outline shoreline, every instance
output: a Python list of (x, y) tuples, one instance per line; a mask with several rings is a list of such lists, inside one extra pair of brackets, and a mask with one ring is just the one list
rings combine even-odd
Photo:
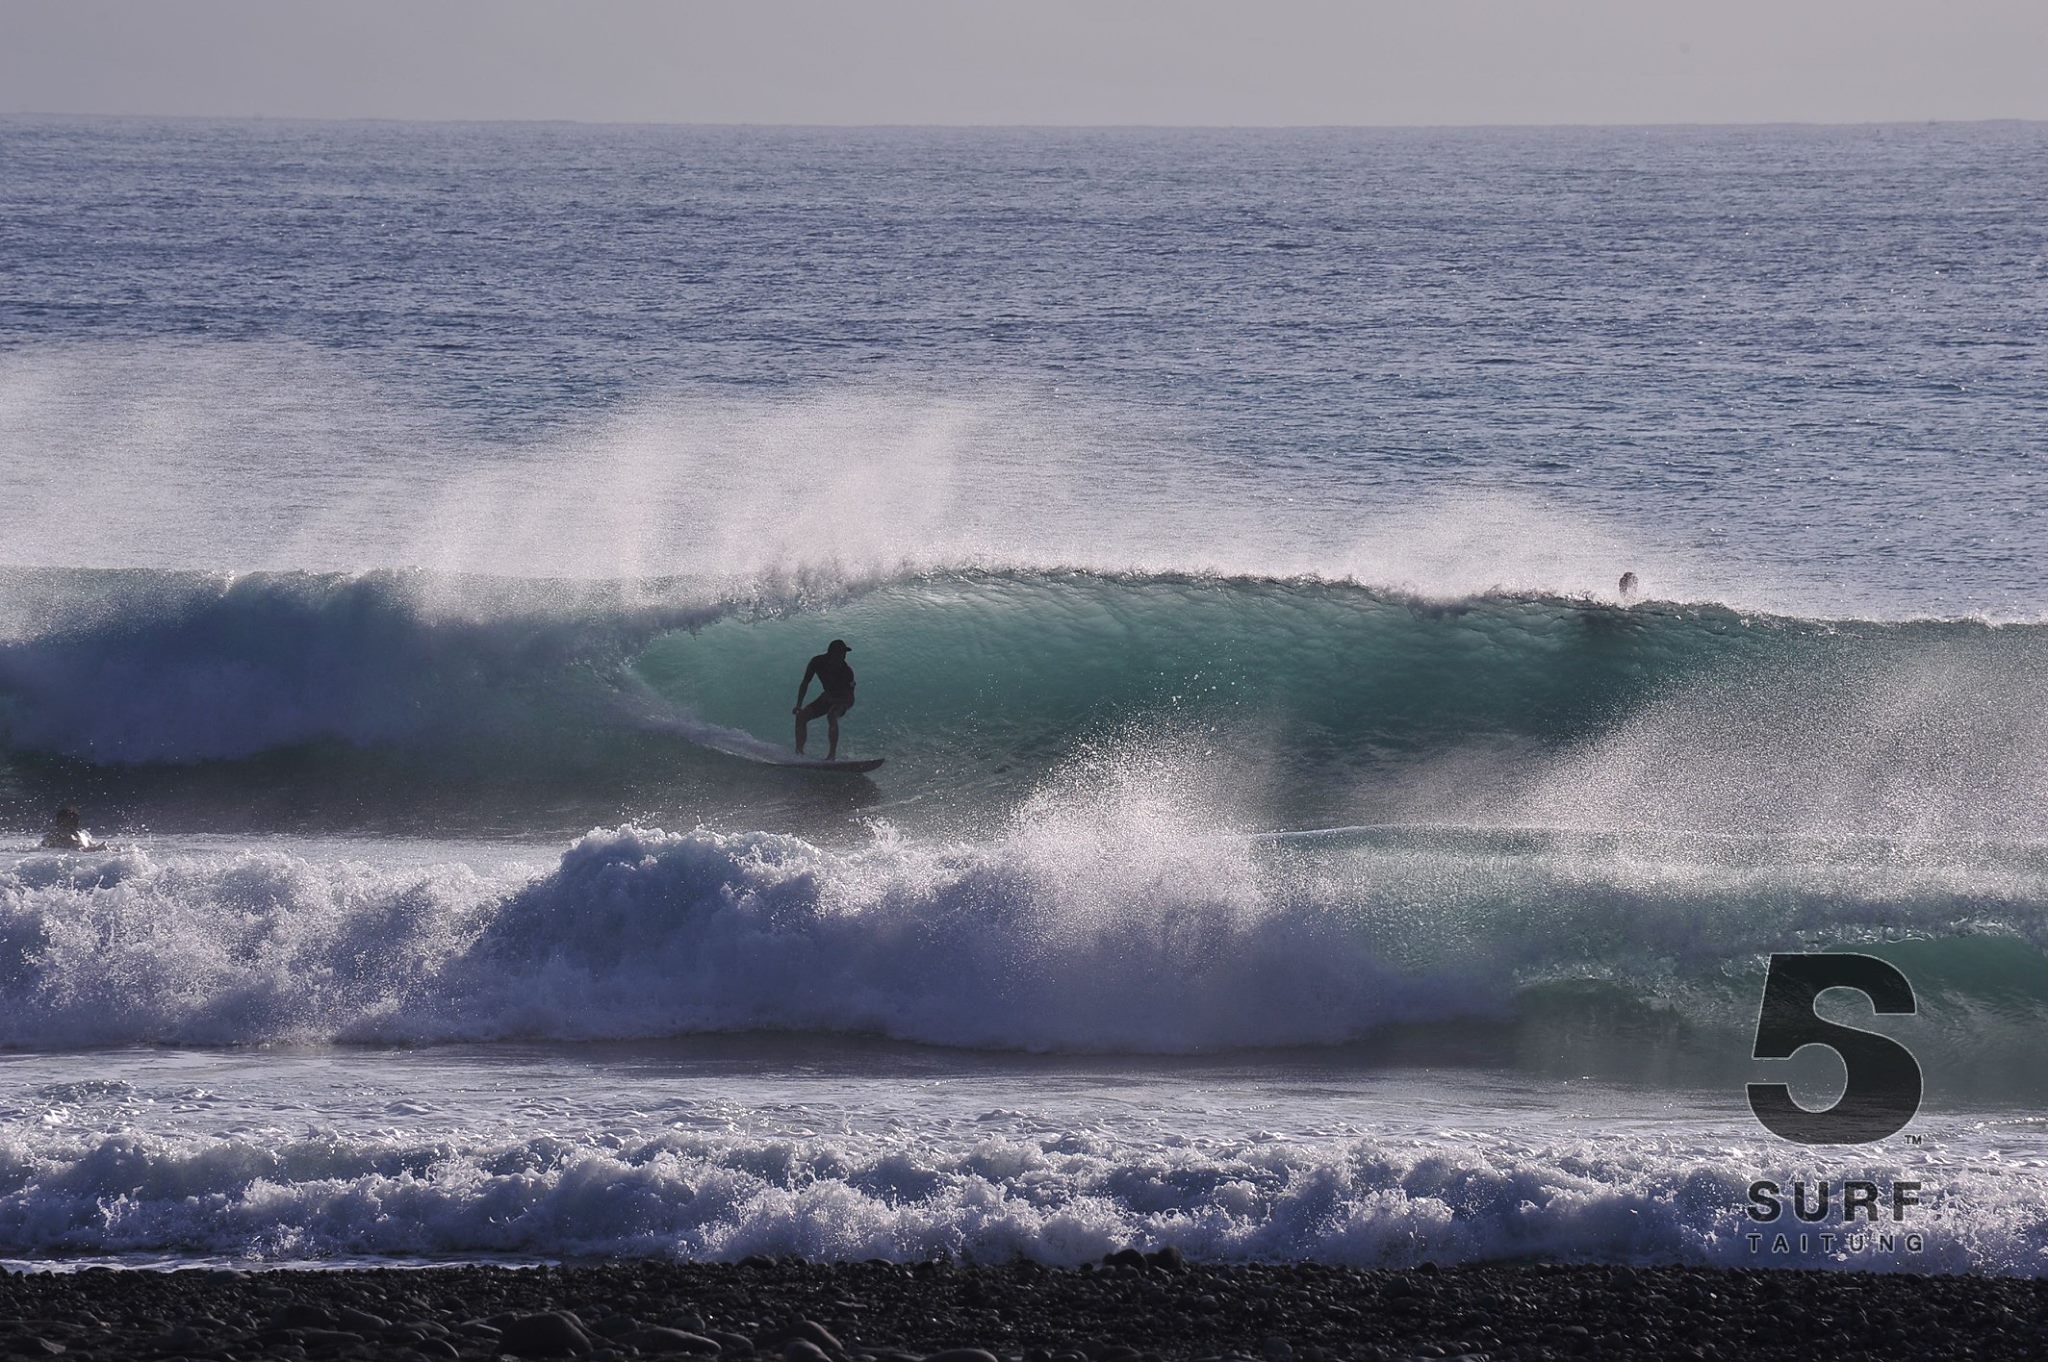
[(31, 1357), (240, 1359), (287, 1358), (699, 1357), (787, 1362), (990, 1362), (1135, 1362), (1214, 1358), (1299, 1362), (1426, 1357), (1813, 1357), (1840, 1350), (1866, 1357), (2027, 1357), (2048, 1349), (2048, 1285), (2033, 1279), (1777, 1269), (1510, 1265), (1370, 1271), (1317, 1265), (1188, 1266), (1170, 1251), (1146, 1256), (1128, 1250), (1084, 1270), (949, 1264), (820, 1264), (785, 1259), (716, 1264), (637, 1260), (571, 1267), (438, 1266), (319, 1269), (119, 1269), (94, 1266), (0, 1276), (0, 1353)]

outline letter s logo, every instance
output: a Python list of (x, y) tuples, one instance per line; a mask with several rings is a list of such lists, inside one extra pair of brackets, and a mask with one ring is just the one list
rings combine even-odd
[(1747, 1091), (1751, 1111), (1766, 1128), (1783, 1139), (1804, 1144), (1868, 1143), (1890, 1137), (1909, 1123), (1918, 1110), (1923, 1090), (1922, 1070), (1910, 1052), (1889, 1037), (1823, 1020), (1814, 1011), (1819, 996), (1829, 988), (1850, 988), (1866, 994), (1877, 1014), (1916, 1014), (1917, 1005), (1910, 983), (1894, 966), (1873, 956), (1855, 953), (1772, 954), (1752, 1053), (1756, 1059), (1788, 1059), (1805, 1046), (1818, 1043), (1837, 1052), (1846, 1069), (1846, 1085), (1838, 1103), (1822, 1111), (1810, 1111), (1795, 1103), (1786, 1083), (1749, 1083)]

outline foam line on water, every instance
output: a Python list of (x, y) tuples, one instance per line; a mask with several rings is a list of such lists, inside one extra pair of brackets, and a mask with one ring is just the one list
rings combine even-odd
[(1832, 1160), (1827, 1177), (1922, 1178), (1932, 1201), (1910, 1227), (1925, 1235), (1920, 1253), (1824, 1251), (1817, 1238), (1785, 1255), (1754, 1255), (1740, 1210), (1748, 1176), (1815, 1174), (1753, 1138), (1465, 1136), (1456, 1140), (1215, 1141), (1168, 1149), (1089, 1129), (1028, 1135), (997, 1129), (968, 1144), (903, 1135), (764, 1138), (680, 1132), (498, 1142), (404, 1137), (205, 1138), (15, 1130), (0, 1134), (0, 1255), (29, 1259), (83, 1253), (225, 1254), (243, 1261), (487, 1255), (535, 1257), (646, 1255), (731, 1261), (755, 1253), (833, 1260), (957, 1258), (1078, 1265), (1124, 1245), (1173, 1245), (1198, 1262), (1310, 1261), (1378, 1268), (1541, 1257), (1545, 1261), (2043, 1273), (2048, 1247), (2035, 1207), (2045, 1191), (2038, 1168), (1904, 1166), (1881, 1155)]

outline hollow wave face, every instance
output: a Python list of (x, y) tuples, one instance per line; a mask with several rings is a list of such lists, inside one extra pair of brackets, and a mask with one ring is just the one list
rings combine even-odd
[[(847, 725), (848, 754), (889, 758), (883, 789), (919, 792), (905, 827), (958, 827), (965, 816), (1015, 812), (1062, 763), (1158, 733), (1201, 730), (1232, 757), (1239, 820), (1269, 828), (1388, 822), (1920, 838), (2040, 839), (2048, 835), (2048, 739), (2033, 719), (2048, 698), (2048, 626), (1960, 621), (1824, 621), (1744, 613), (1720, 605), (1496, 595), (1437, 601), (1338, 581), (976, 569), (861, 578), (830, 572), (738, 583), (501, 581), (414, 574), (208, 576), (152, 573), (11, 573), (0, 643), (0, 761), (21, 772), (46, 759), (86, 764), (118, 799), (127, 770), (174, 806), (185, 770), (229, 791), (247, 763), (291, 757), (295, 786), (320, 788), (343, 810), (420, 796), (456, 779), (475, 810), (552, 782), (581, 791), (582, 824), (618, 820), (621, 790), (663, 820), (731, 825), (761, 788), (754, 757), (786, 744), (794, 677), (827, 637), (853, 639), (862, 697)], [(500, 821), (516, 831), (527, 811), (507, 804)]]
[(448, 579), (414, 573), (230, 575), (141, 571), (62, 573), (24, 571), (6, 574), (6, 630), (0, 636), (0, 698), (7, 744), (16, 749), (113, 764), (184, 763), (237, 759), (324, 741), (368, 747), (420, 746), (477, 736), (545, 738), (544, 720), (574, 718), (561, 710), (589, 678), (615, 662), (636, 637), (714, 617), (721, 602), (679, 591), (666, 601), (645, 599), (625, 585)]

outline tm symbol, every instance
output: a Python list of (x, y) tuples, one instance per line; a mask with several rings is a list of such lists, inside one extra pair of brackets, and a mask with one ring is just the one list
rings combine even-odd
[(1923, 1143), (1923, 1136), (1916, 1133), (1909, 1133), (1905, 1137), (1907, 1143), (1911, 1145), (1918, 1146)]

